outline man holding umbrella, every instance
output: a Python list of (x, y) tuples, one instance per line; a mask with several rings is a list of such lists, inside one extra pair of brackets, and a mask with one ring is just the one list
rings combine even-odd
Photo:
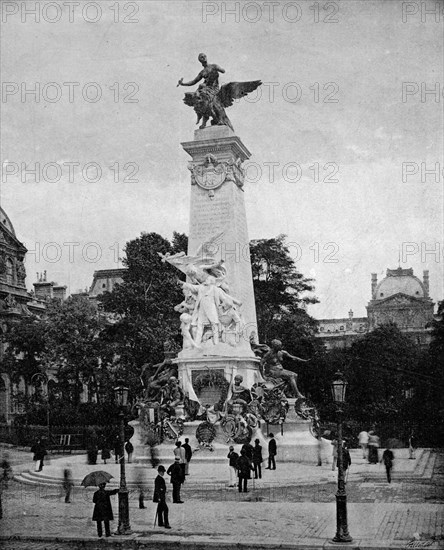
[(87, 475), (83, 480), (81, 484), (82, 486), (87, 487), (92, 485), (96, 485), (100, 488), (93, 494), (93, 503), (95, 504), (93, 512), (92, 520), (97, 522), (97, 532), (99, 537), (102, 537), (102, 521), (104, 524), (106, 537), (111, 537), (110, 526), (110, 521), (114, 520), (110, 497), (115, 494), (118, 493), (119, 489), (109, 490), (105, 490), (106, 484), (113, 476), (107, 472), (103, 471), (95, 471)]

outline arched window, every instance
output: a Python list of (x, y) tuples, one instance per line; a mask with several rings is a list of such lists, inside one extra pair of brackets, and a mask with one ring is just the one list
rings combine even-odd
[(13, 264), (12, 260), (8, 258), (6, 261), (6, 280), (7, 284), (11, 284), (11, 286), (14, 282)]

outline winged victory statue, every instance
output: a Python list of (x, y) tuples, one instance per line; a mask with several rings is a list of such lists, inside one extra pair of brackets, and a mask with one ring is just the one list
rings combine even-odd
[(200, 53), (198, 59), (203, 67), (199, 74), (194, 79), (189, 82), (183, 82), (183, 77), (179, 80), (177, 86), (192, 86), (203, 80), (195, 92), (185, 92), (184, 103), (194, 108), (197, 115), (197, 124), (202, 120), (202, 124), (198, 127), (201, 129), (205, 128), (208, 121), (211, 117), (211, 125), (227, 125), (234, 131), (233, 127), (225, 111), (225, 108), (232, 106), (234, 100), (240, 98), (257, 89), (263, 83), (259, 80), (244, 82), (230, 82), (219, 87), (219, 73), (225, 73), (225, 70), (216, 64), (209, 64), (205, 54)]

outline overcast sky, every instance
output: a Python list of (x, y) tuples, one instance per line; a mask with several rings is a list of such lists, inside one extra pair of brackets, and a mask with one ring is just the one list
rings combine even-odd
[[(421, 4), (392, 1), (280, 2), (271, 10), (266, 2), (202, 2), (194, 1), (80, 2), (80, 6), (41, 2), (37, 8), (39, 20), (24, 10), (34, 9), (36, 2), (3, 2), (2, 45), (2, 164), (1, 204), (12, 221), (19, 239), (27, 245), (27, 286), (31, 288), (37, 272), (47, 270), (49, 279), (68, 285), (71, 292), (90, 286), (94, 270), (117, 267), (125, 242), (151, 230), (171, 239), (173, 231), (188, 232), (190, 185), (188, 157), (179, 144), (193, 139), (195, 113), (181, 102), (185, 88), (176, 88), (177, 79), (192, 80), (202, 68), (196, 58), (201, 51), (226, 70), (220, 82), (262, 79), (262, 92), (235, 104), (228, 112), (237, 134), (253, 155), (248, 163), (245, 196), (250, 239), (286, 234), (301, 273), (314, 278), (319, 304), (309, 310), (317, 318), (346, 316), (350, 308), (361, 317), (370, 298), (370, 274), (375, 271), (381, 279), (387, 268), (403, 267), (412, 267), (421, 279), (424, 268), (430, 271), (431, 297), (436, 301), (443, 298), (443, 14), (421, 14)], [(29, 168), (40, 162), (40, 182), (22, 171), (22, 162)], [(29, 91), (37, 86), (38, 103)], [(97, 165), (101, 171), (101, 179), (95, 182)], [(422, 2), (430, 11), (436, 2)], [(424, 172), (437, 168), (437, 174)]]

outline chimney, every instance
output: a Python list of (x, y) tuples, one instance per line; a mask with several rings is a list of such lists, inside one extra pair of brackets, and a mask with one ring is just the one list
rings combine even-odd
[(53, 287), (53, 295), (54, 297), (62, 302), (65, 300), (66, 296), (66, 292), (67, 286), (60, 286), (58, 285)]
[(429, 272), (428, 270), (424, 270), (423, 273), (423, 283), (425, 291), (425, 297), (428, 298), (429, 296)]
[(36, 298), (45, 300), (47, 298), (53, 298), (53, 288), (54, 282), (48, 282), (40, 277), (37, 283), (33, 283)]
[(377, 275), (376, 273), (372, 273), (371, 276), (371, 291), (372, 299), (376, 299), (376, 295), (377, 279)]

